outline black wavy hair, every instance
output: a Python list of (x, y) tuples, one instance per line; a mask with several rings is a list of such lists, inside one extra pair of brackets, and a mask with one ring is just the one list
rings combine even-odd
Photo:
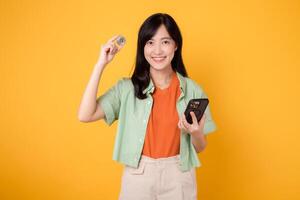
[(182, 37), (178, 26), (173, 18), (169, 15), (165, 13), (155, 13), (150, 16), (144, 21), (139, 30), (138, 36), (137, 47), (137, 51), (134, 71), (131, 77), (131, 80), (134, 86), (135, 96), (140, 99), (144, 99), (148, 96), (142, 92), (146, 89), (150, 82), (150, 65), (147, 61), (144, 56), (144, 47), (147, 41), (151, 39), (155, 34), (158, 28), (163, 24), (166, 28), (169, 34), (175, 42), (177, 46), (177, 50), (175, 51), (174, 56), (171, 62), (171, 64), (173, 71), (178, 72), (184, 77), (188, 77), (182, 58)]

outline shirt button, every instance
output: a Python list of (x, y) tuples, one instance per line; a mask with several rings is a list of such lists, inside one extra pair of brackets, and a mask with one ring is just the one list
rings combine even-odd
[(139, 141), (142, 143), (143, 143), (143, 139), (141, 137)]
[(151, 104), (150, 100), (149, 102), (148, 100), (148, 104)]
[(146, 119), (144, 119), (143, 122), (146, 123)]

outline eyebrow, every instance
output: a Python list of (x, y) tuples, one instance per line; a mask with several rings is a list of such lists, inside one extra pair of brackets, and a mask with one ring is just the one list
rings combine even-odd
[[(169, 37), (163, 37), (159, 40), (168, 39), (172, 40), (171, 39), (173, 38)], [(153, 40), (153, 37), (150, 39)]]

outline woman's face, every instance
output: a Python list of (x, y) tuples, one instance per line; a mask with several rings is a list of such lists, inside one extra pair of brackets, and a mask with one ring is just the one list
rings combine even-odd
[(157, 30), (156, 34), (149, 40), (146, 43), (144, 47), (144, 55), (150, 66), (156, 70), (162, 70), (171, 67), (171, 62), (174, 56), (175, 51), (177, 48), (175, 42), (170, 36), (164, 25), (161, 25)]

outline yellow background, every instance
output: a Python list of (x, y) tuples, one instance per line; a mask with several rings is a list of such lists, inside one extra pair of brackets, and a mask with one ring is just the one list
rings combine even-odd
[(295, 0), (269, 1), (254, 0), (250, 1), (224, 1), (220, 0), (202, 1), (141, 0), (137, 1), (28, 1), (0, 1), (0, 23), (1, 27), (0, 40), (1, 111), (0, 150), (0, 200), (19, 199), (42, 200), (112, 200), (118, 197), (123, 166), (112, 160), (112, 155), (117, 121), (110, 128), (102, 121), (87, 123), (78, 122), (77, 113), (82, 96), (100, 52), (100, 45), (116, 34), (122, 33), (127, 39), (126, 45), (107, 67), (104, 72), (100, 83), (98, 96), (112, 86), (119, 78), (131, 76), (135, 59), (137, 32), (142, 22), (154, 12), (167, 12), (177, 21), (183, 36), (183, 57), (189, 76), (203, 86), (211, 101), (212, 113), (219, 130), (208, 136), (208, 145), (206, 150), (199, 155), (203, 165), (197, 171), (199, 199), (206, 200), (251, 200), (256, 199), (289, 200), (300, 199), (300, 155), (299, 135), (300, 89), (300, 38), (300, 2)]

